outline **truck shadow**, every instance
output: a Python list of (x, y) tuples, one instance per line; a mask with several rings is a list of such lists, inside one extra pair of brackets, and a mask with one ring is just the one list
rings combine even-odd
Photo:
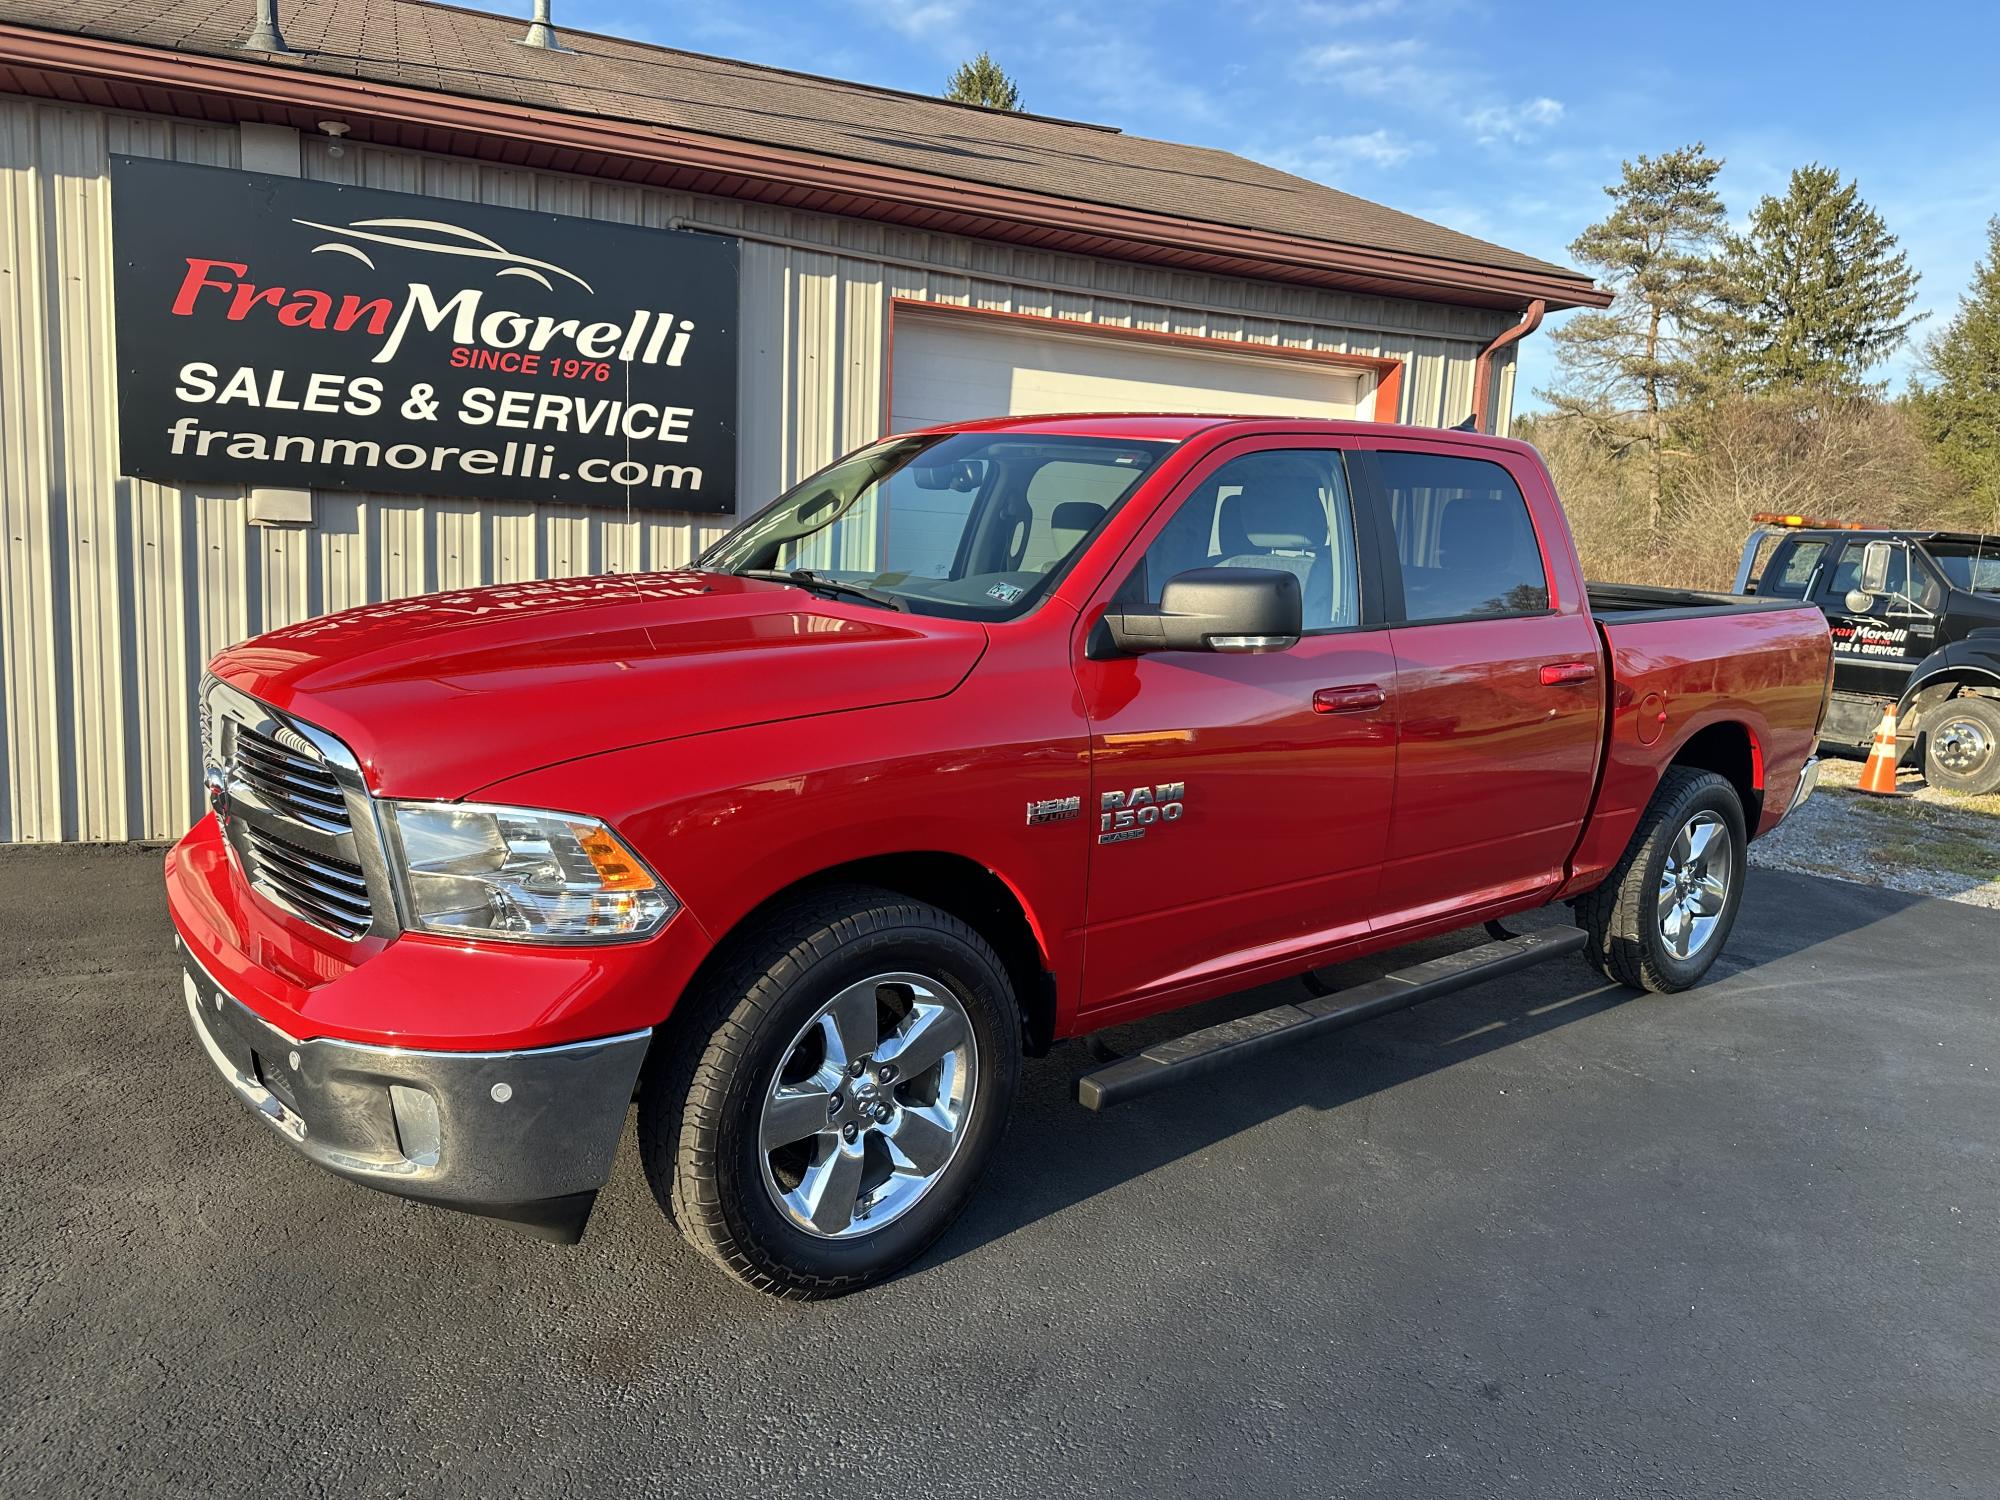
[[(1009, 1136), (989, 1176), (959, 1224), (912, 1270), (950, 1259), (1296, 1109), (1336, 1111), (1437, 1071), (1631, 1005), (1754, 1003), (1759, 992), (1791, 983), (1777, 966), (1794, 954), (1881, 922), (1927, 898), (1773, 870), (1755, 870), (1729, 947), (1702, 988), (1683, 997), (1655, 997), (1609, 983), (1577, 957), (1560, 959), (1209, 1075), (1094, 1115), (1074, 1102), (1075, 1078), (1098, 1064), (1086, 1042), (1067, 1042), (1027, 1065)], [(1169, 1037), (1298, 998), (1299, 984), (1284, 981), (1097, 1034), (1097, 1040), (1122, 1056)], [(1343, 989), (1419, 959), (1472, 947), (1487, 939), (1474, 927), (1377, 958), (1322, 971), (1325, 981)], [(1553, 908), (1509, 921), (1516, 931), (1567, 922), (1568, 908)], [(1299, 1163), (1302, 1171), (1336, 1169), (1339, 1162)]]

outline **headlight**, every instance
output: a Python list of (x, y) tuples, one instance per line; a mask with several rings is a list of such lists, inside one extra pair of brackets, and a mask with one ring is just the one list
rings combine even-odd
[(604, 823), (587, 817), (519, 808), (464, 804), (387, 802), (383, 805), (399, 856), (410, 921), (418, 929), (437, 933), (532, 942), (581, 943), (638, 938), (658, 930), (680, 907), (676, 898)]

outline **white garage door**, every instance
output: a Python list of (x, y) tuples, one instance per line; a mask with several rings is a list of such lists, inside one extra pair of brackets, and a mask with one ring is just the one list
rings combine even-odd
[(1316, 360), (1233, 354), (1185, 345), (1022, 325), (1002, 319), (913, 313), (898, 309), (893, 324), (891, 429), (897, 431), (980, 417), (1061, 412), (1206, 412), (1284, 416), (1355, 417), (1372, 401), (1372, 376)]

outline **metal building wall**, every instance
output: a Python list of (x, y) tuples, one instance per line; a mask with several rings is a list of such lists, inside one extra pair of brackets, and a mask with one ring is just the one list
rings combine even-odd
[[(203, 662), (227, 644), (310, 615), (410, 593), (537, 577), (682, 566), (721, 530), (715, 518), (319, 491), (311, 528), (252, 526), (241, 490), (207, 491), (126, 478), (116, 472), (108, 155), (120, 152), (230, 167), (241, 160), (237, 129), (60, 106), (0, 95), (0, 516), (7, 554), (0, 572), (0, 842), (173, 838), (195, 818), (199, 774), (192, 696)], [(910, 298), (1307, 349), (1391, 356), (1406, 361), (1401, 420), (1445, 426), (1469, 412), (1474, 356), (1511, 319), (1504, 313), (1238, 281), (1048, 254), (846, 220), (438, 157), (305, 140), (301, 165), (307, 177), (644, 225), (708, 228), (743, 234), (738, 493), (752, 506), (883, 430), (889, 301)], [(1500, 388), (1504, 423), (1512, 372)]]

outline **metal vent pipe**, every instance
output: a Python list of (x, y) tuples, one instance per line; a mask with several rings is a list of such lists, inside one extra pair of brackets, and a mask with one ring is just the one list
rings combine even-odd
[(288, 53), (292, 50), (286, 44), (280, 30), (277, 12), (277, 0), (256, 0), (255, 16), (252, 34), (241, 44), (242, 49), (270, 53)]
[(550, 12), (551, 0), (535, 0), (533, 17), (526, 36), (518, 39), (521, 45), (556, 51), (563, 50), (551, 25)]

